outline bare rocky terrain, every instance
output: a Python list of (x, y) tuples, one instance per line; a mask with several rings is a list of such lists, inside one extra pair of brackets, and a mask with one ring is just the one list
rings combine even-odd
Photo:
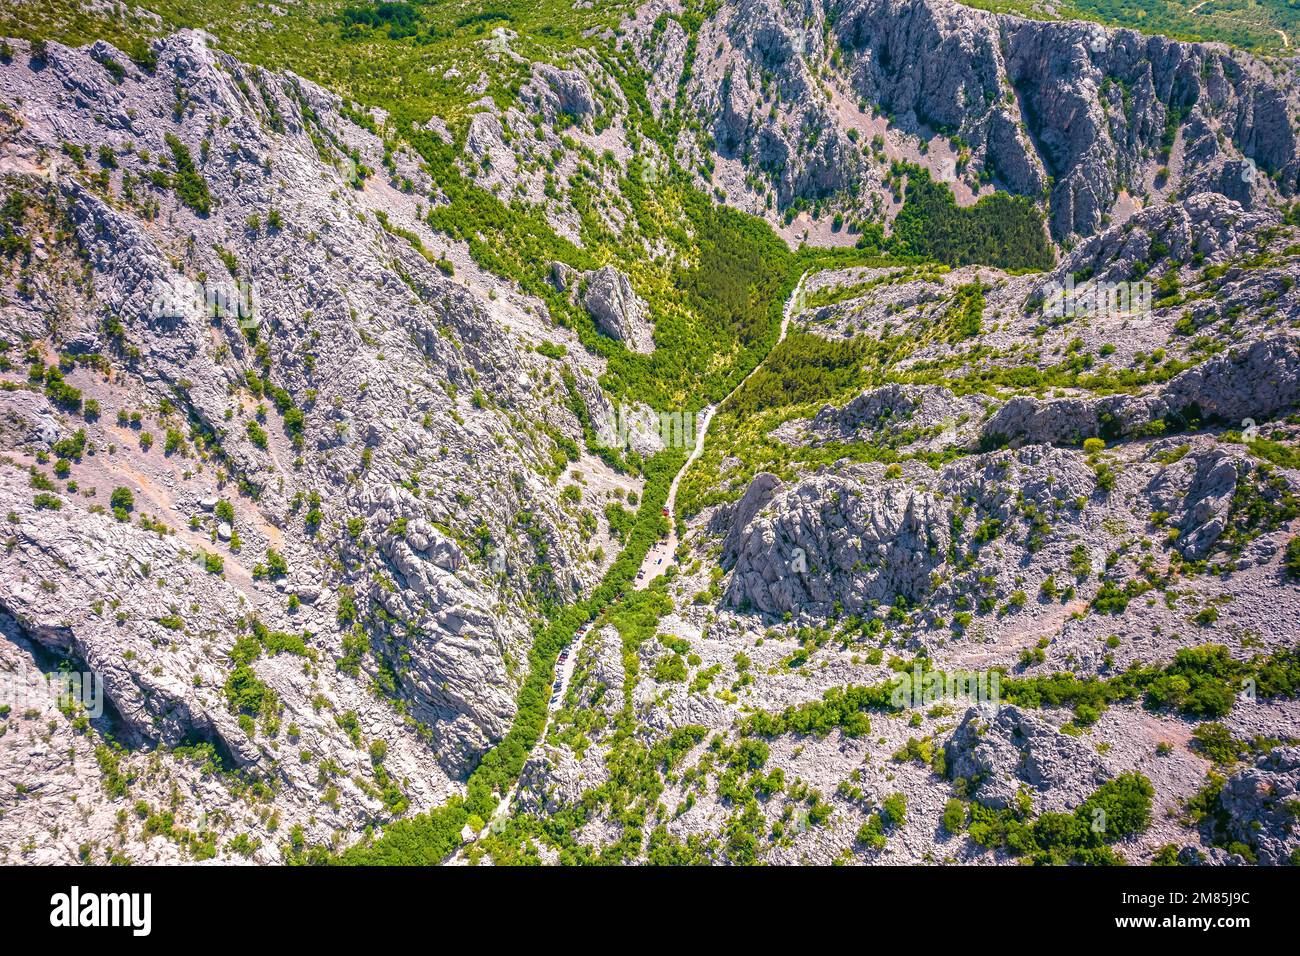
[[(339, 114), (332, 96), (300, 79), (269, 76), (219, 56), (191, 33), (167, 40), (152, 75), (134, 71), (118, 85), (98, 61), (109, 49), (53, 49), (39, 69), (22, 56), (3, 67), (5, 196), (31, 251), (9, 273), (6, 291), (5, 494), (10, 530), (0, 604), (12, 624), (53, 650), (72, 653), (100, 674), (127, 741), (150, 746), (209, 743), (229, 764), (308, 785), (309, 800), (282, 819), (320, 837), (365, 826), (383, 808), (368, 746), (388, 746), (383, 773), (416, 809), (438, 803), (509, 724), (538, 588), (572, 597), (599, 577), (603, 510), (587, 504), (596, 523), (581, 532), (553, 484), (608, 470), (595, 458), (555, 462), (556, 438), (581, 438), (554, 360), (542, 356), (485, 295), (444, 274), (407, 241), (386, 231), (415, 201), (381, 184), (353, 192), (319, 153), (313, 135), (379, 167), (383, 146)], [(254, 618), (273, 631), (305, 635), (303, 651), (264, 656), (252, 665), (272, 702), (257, 716), (293, 740), (259, 740), (239, 727), (224, 690), (232, 645)], [(367, 690), (343, 601), (374, 603), (389, 614), (391, 662), (383, 677), (410, 705), (395, 711)], [(150, 169), (176, 168), (166, 137), (176, 88), (186, 90), (176, 142), (193, 157), (205, 156), (204, 177), (214, 209), (202, 216), (150, 184)], [(33, 475), (48, 472), (61, 441), (76, 448), (53, 508), (33, 505)], [(322, 774), (341, 783), (329, 807), (309, 783)], [(41, 385), (52, 376), (80, 394), (75, 408)], [(116, 487), (129, 489), (134, 505), (115, 518), (109, 499)], [(26, 717), (13, 712), (9, 743), (25, 747)], [(250, 316), (239, 315), (240, 282), (257, 291)], [(24, 802), (6, 812), (5, 825), (25, 833)], [(283, 573), (257, 572), (272, 550), (285, 561)], [(510, 572), (539, 564), (546, 554), (545, 574), (532, 580)], [(593, 369), (577, 363), (572, 374), (594, 391)], [(622, 501), (635, 483), (595, 493)], [(185, 285), (197, 276), (215, 309)], [(227, 523), (214, 514), (219, 501), (234, 509)]]
[[(895, 161), (917, 162), (952, 185), (959, 201), (971, 203), (988, 185), (1047, 201), (1052, 238), (1067, 243), (1093, 234), (1145, 207), (1210, 189), (1252, 208), (1295, 192), (1300, 165), (1293, 122), (1295, 107), (1294, 71), (1270, 67), (1218, 45), (1187, 43), (1079, 22), (1043, 22), (990, 13), (943, 0), (871, 0), (833, 5), (756, 1), (726, 5), (702, 27), (686, 89), (718, 152), (712, 179), (730, 201), (758, 214), (811, 213), (808, 234), (827, 241), (836, 235), (826, 227), (837, 212), (847, 220), (891, 218), (899, 204)], [(660, 75), (656, 89), (671, 90), (687, 38), (669, 25), (651, 60)], [(651, 13), (673, 8), (650, 4)]]

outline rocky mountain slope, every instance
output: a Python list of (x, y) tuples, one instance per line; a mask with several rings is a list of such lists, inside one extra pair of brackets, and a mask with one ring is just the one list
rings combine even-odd
[(717, 157), (710, 179), (741, 207), (790, 219), (795, 212), (814, 239), (833, 239), (827, 228), (835, 214), (857, 226), (892, 219), (901, 197), (895, 162), (917, 162), (952, 184), (959, 201), (972, 202), (995, 187), (1041, 200), (1056, 241), (1089, 236), (1151, 203), (1212, 189), (1253, 207), (1294, 196), (1300, 164), (1292, 120), (1295, 110), (1293, 75), (1221, 46), (1186, 43), (1078, 22), (1043, 22), (985, 12), (945, 0), (866, 0), (862, 2), (785, 4), (757, 0), (721, 6), (694, 37), (694, 62), (684, 65), (686, 38), (667, 3), (646, 46), (646, 61), (655, 67), (662, 108), (667, 108), (675, 77)]
[[(579, 654), (591, 655), (564, 727), (532, 761), (533, 812), (551, 814), (570, 803), (587, 809), (559, 845), (559, 859), (617, 848), (637, 803), (598, 770), (629, 758), (613, 693), (620, 691), (637, 723), (663, 729), (646, 735), (649, 760), (664, 760), (664, 786), (640, 795), (656, 801), (647, 851), (651, 860), (1005, 862), (1026, 856), (1050, 862), (1294, 860), (1292, 821), (1271, 815), (1294, 788), (1269, 793), (1250, 764), (1273, 767), (1296, 732), (1297, 496), (1300, 383), (1294, 299), (1294, 230), (1209, 193), (1148, 212), (1083, 244), (1053, 273), (1015, 276), (988, 269), (857, 268), (825, 271), (810, 279), (798, 331), (768, 359), (781, 370), (724, 406), (699, 474), (688, 477), (689, 558), (663, 599), (589, 637)], [(1171, 274), (1151, 309), (1044, 314), (1044, 291), (1090, 271), (1097, 283)], [(1089, 828), (1093, 813), (1138, 790), (1134, 772), (1150, 784), (1143, 825), (1121, 835)], [(800, 402), (797, 369), (841, 363), (847, 376), (825, 401)], [(609, 680), (621, 639), (638, 656), (635, 687)], [(995, 707), (957, 683), (998, 673)], [(1064, 841), (1051, 833), (1051, 814), (1078, 816), (1081, 835)], [(1265, 802), (1247, 810), (1232, 803), (1238, 785)], [(900, 676), (913, 676), (914, 696), (892, 697)]]
[[(533, 346), (567, 337), (538, 323), (528, 302), (450, 278), (457, 250), (419, 244), (418, 199), (379, 181), (353, 191), (345, 178), (385, 161), (379, 139), (340, 114), (338, 99), (302, 79), (266, 74), (213, 52), (196, 33), (164, 41), (153, 71), (103, 65), (130, 62), (113, 48), (23, 50), (0, 70), (0, 97), (5, 103), (4, 205), (9, 236), (5, 298), (5, 506), (10, 528), (0, 600), (7, 620), (36, 643), (84, 662), (101, 676), (124, 742), (155, 747), (207, 743), (230, 768), (255, 768), (275, 785), (312, 794), (283, 821), (325, 834), (365, 826), (388, 808), (437, 804), (510, 724), (536, 607), (583, 594), (615, 555), (599, 500), (623, 501), (637, 486), (576, 449), (583, 437), (561, 375), (595, 393), (591, 367), (543, 356)], [(571, 463), (586, 484), (587, 508), (562, 501), (554, 484)], [(335, 810), (320, 812), (313, 780), (338, 778)], [(373, 607), (384, 624), (360, 629), (357, 608)], [(249, 645), (255, 626), (291, 638)], [(249, 699), (232, 707), (235, 677), (248, 684)], [(26, 828), (20, 805), (6, 813), (6, 827)], [(364, 688), (374, 680), (398, 707)], [(42, 856), (67, 852), (69, 835)], [(388, 157), (399, 173), (410, 159)]]

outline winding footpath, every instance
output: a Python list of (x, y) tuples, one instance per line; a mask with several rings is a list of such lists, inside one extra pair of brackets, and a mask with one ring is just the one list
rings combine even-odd
[[(634, 583), (635, 589), (641, 590), (657, 575), (654, 569), (666, 570), (671, 564), (678, 545), (675, 517), (676, 496), (681, 479), (703, 452), (707, 432), (716, 410), (740, 390), (758, 371), (766, 361), (766, 356), (719, 403), (705, 407), (698, 425), (694, 448), (673, 479), (664, 507), (670, 518), (670, 533), (649, 549)], [(578, 642), (587, 630), (583, 627), (557, 663), (551, 686), (553, 694), (557, 693), (562, 702), (575, 669)], [(786, 302), (778, 338), (769, 354), (786, 339), (790, 322), (800, 303), (803, 285), (808, 273), (804, 271)], [(493, 826), (503, 823), (517, 792), (519, 781), (517, 776), (509, 790), (500, 800), (489, 822)], [(538, 738), (539, 743), (545, 740), (553, 714), (561, 705), (548, 705), (546, 721)], [(461, 858), (462, 846), (453, 856), (453, 861)], [(471, 834), (463, 834), (467, 839), (472, 839)]]
[[(663, 573), (671, 565), (678, 546), (678, 536), (676, 526), (676, 498), (681, 479), (702, 454), (708, 430), (717, 409), (723, 405), (734, 395), (756, 374), (766, 361), (766, 356), (717, 404), (708, 406), (697, 414), (697, 433), (693, 450), (672, 481), (664, 507), (670, 522), (669, 534), (655, 543), (646, 554), (634, 584), (635, 590), (642, 590), (656, 577)], [(805, 270), (785, 303), (778, 339), (768, 354), (785, 340), (791, 319), (801, 300), (802, 288), (807, 275)]]

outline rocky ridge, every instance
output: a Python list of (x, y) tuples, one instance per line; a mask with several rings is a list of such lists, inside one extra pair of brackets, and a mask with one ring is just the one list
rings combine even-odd
[[(891, 219), (889, 162), (917, 162), (953, 186), (961, 201), (972, 202), (990, 184), (1046, 202), (1052, 236), (1060, 242), (1091, 236), (1140, 208), (1204, 191), (1214, 191), (1256, 209), (1294, 195), (1300, 163), (1292, 120), (1295, 88), (1267, 64), (1215, 44), (1190, 43), (1071, 21), (1039, 21), (973, 9), (951, 0), (856, 0), (833, 8), (817, 0), (794, 5), (752, 0), (724, 6), (702, 25), (697, 42), (698, 56), (685, 82), (691, 109), (708, 120), (711, 146), (720, 162), (712, 177), (733, 202), (760, 214), (800, 213), (799, 223), (822, 239), (839, 240), (824, 226), (835, 208), (866, 221)], [(636, 22), (645, 29), (641, 57), (665, 90), (686, 73), (682, 64), (683, 35), (670, 7), (655, 7)]]
[[(1048, 199), (1063, 261), (1046, 274), (904, 265), (832, 269), (811, 277), (790, 348), (870, 341), (843, 390), (732, 421), (724, 404), (700, 464), (712, 487), (679, 513), (677, 562), (582, 632), (573, 682), (523, 769), (510, 817), (469, 821), (461, 862), (1016, 862), (1014, 848), (975, 836), (977, 812), (1069, 813), (1105, 783), (1140, 769), (1154, 784), (1149, 827), (1112, 845), (1121, 858), (1283, 862), (1296, 852), (1286, 802), (1300, 717), (1286, 692), (1213, 698), (1226, 733), (1269, 751), (1224, 768), (1220, 829), (1188, 822), (1214, 766), (1197, 737), (1209, 715), (1132, 697), (1094, 703), (1023, 702), (988, 713), (947, 699), (926, 706), (839, 708), (846, 695), (893, 680), (908, 665), (1107, 682), (1134, 666), (1171, 667), (1212, 641), (1235, 663), (1293, 651), (1298, 593), (1287, 565), (1300, 507), (1295, 226), (1279, 206), (1296, 188), (1289, 96), (1262, 64), (1221, 48), (988, 14), (940, 0), (864, 0), (827, 17), (823, 4), (726, 3), (688, 35), (671, 4), (646, 4), (622, 37), (653, 71), (646, 96), (661, 116), (681, 102), (706, 120), (707, 137), (676, 144), (717, 198), (768, 216), (820, 201), (826, 215), (856, 189), (876, 217), (895, 211), (882, 157), (952, 165), (961, 202), (997, 186)], [(391, 145), (383, 112), (364, 113), (303, 78), (246, 67), (187, 32), (159, 42), (157, 70), (141, 70), (108, 45), (19, 51), (0, 71), (3, 197), (16, 247), (6, 243), (0, 492), (10, 531), (0, 584), (0, 668), (27, 684), (65, 660), (102, 674), (109, 711), (87, 723), (47, 692), (0, 716), (0, 768), (33, 781), (3, 794), (0, 841), (23, 862), (239, 859), (281, 863), (446, 801), (513, 719), (536, 610), (585, 595), (618, 551), (610, 511), (646, 489), (585, 452), (586, 432), (614, 431), (602, 360), (546, 314), (545, 301), (478, 267), (464, 242), (428, 229), (424, 203), (442, 200), (416, 155)], [(469, 119), (458, 167), (489, 189), (538, 203), (559, 233), (580, 245), (593, 221), (554, 199), (527, 139), (569, 177), (594, 153), (595, 220), (616, 231), (627, 224), (618, 188), (628, 106), (603, 59), (578, 53), (562, 66), (530, 63), (517, 109), (484, 97)], [(606, 335), (645, 355), (655, 346), (640, 273), (611, 266), (550, 272)], [(1152, 283), (1154, 307), (1050, 312), (1062, 290)], [(158, 291), (208, 283), (256, 292), (251, 315), (166, 299)], [(1168, 181), (1155, 182), (1172, 116)], [(128, 790), (142, 817), (120, 830)]]

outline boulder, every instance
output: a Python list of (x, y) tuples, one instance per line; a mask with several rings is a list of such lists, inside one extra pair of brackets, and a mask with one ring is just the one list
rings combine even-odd
[(996, 810), (1014, 806), (1018, 793), (1027, 788), (1038, 811), (1064, 812), (1077, 806), (1111, 776), (1089, 745), (1056, 729), (1041, 718), (1013, 705), (1000, 706), (991, 718), (979, 708), (971, 706), (944, 746), (949, 777), (966, 779), (972, 787), (975, 801)]
[(1300, 834), (1296, 827), (1297, 811), (1300, 807), (1300, 747), (1290, 746), (1277, 748), (1258, 758), (1254, 766), (1240, 770), (1227, 778), (1220, 795), (1220, 806), (1226, 815), (1228, 839), (1250, 845), (1263, 865), (1289, 865), (1300, 859)]
[(583, 304), (602, 333), (623, 343), (633, 352), (648, 353), (654, 349), (652, 328), (648, 320), (648, 306), (634, 291), (627, 276), (617, 268), (608, 265), (585, 275), (586, 288), (583, 297)]

